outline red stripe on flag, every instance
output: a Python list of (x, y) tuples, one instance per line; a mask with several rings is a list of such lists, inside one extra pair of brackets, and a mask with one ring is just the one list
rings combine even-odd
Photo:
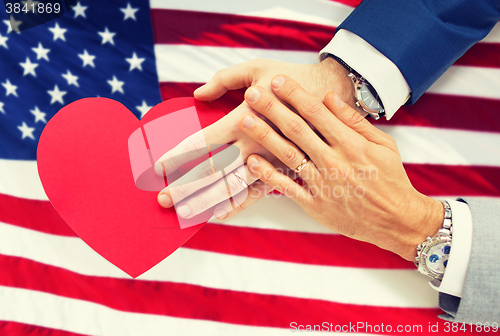
[(431, 196), (435, 195), (442, 196), (449, 195), (464, 196), (485, 196), (500, 197), (500, 167), (494, 167), (464, 166), (408, 164), (404, 164), (406, 171), (411, 182), (415, 188), (423, 194)]
[(0, 334), (7, 336), (84, 336), (84, 335), (62, 330), (55, 329), (38, 326), (27, 324), (10, 321), (0, 321)]
[(338, 3), (341, 3), (348, 6), (352, 7), (356, 7), (360, 4), (362, 0), (330, 0), (330, 1)]
[(455, 65), (474, 66), (500, 68), (500, 43), (492, 43), (480, 42), (471, 47), (465, 54), (454, 63)]
[[(255, 258), (307, 264), (343, 267), (399, 269), (415, 269), (414, 264), (388, 251), (381, 249), (374, 245), (349, 238), (341, 235), (295, 232), (277, 230), (235, 227), (224, 225), (208, 224), (182, 246), (194, 249)], [(345, 256), (348, 250), (348, 257)]]
[[(181, 97), (192, 97), (194, 90), (202, 85), (202, 83), (190, 83), (168, 82), (161, 82), (160, 85), (160, 89), (163, 100), (167, 100), (172, 98)], [(234, 90), (228, 91), (225, 95), (218, 99), (212, 102), (215, 105), (222, 111), (227, 114), (240, 104), (243, 102), (245, 89), (238, 90)]]
[[(275, 327), (290, 329), (290, 323), (294, 321), (300, 324), (321, 324), (325, 322), (343, 325), (358, 321), (372, 325), (391, 324), (395, 329), (397, 325), (422, 325), (425, 331), (430, 323), (434, 324), (440, 321), (437, 316), (442, 311), (436, 308), (399, 308), (346, 304), (314, 299), (308, 299), (225, 290), (179, 283), (122, 279), (88, 276), (82, 275), (60, 268), (35, 262), (27, 259), (0, 255), (0, 263), (5, 266), (0, 269), (0, 285), (39, 291), (70, 298), (94, 302), (120, 311), (214, 321), (243, 325)], [(383, 334), (396, 334), (394, 330)]]
[[(384, 117), (376, 121), (371, 120), (374, 125), (394, 125), (417, 126), (433, 127), (474, 131), (500, 132), (500, 119), (498, 115), (500, 100), (483, 98), (426, 93), (413, 105), (401, 107), (391, 120), (386, 120)], [(453, 117), (450, 119), (450, 114), (445, 111), (453, 111)]]
[(76, 235), (60, 216), (49, 201), (45, 201), (31, 200), (0, 194), (0, 222), (11, 224), (18, 226), (27, 228), (41, 232), (58, 235), (75, 237)]
[[(300, 232), (253, 228), (214, 224), (207, 224), (198, 233), (185, 243), (183, 247), (199, 250), (262, 259), (307, 264), (343, 267), (396, 269), (410, 269), (414, 268), (413, 264), (402, 259), (394, 254), (370, 244), (354, 240), (341, 235)], [(407, 172), (416, 189), (425, 194), (446, 195), (441, 189), (446, 189), (446, 194), (464, 196), (483, 196), (486, 192), (495, 193), (500, 197), (500, 175), (497, 169), (488, 174), (488, 168), (483, 168), (479, 171), (475, 171), (466, 167), (455, 167), (455, 171), (446, 170), (447, 166), (434, 167), (430, 165), (406, 165)], [(9, 204), (12, 200), (10, 196), (0, 195), (0, 202), (6, 205), (5, 210), (0, 213), (0, 221), (10, 224), (47, 233), (72, 237), (76, 236), (62, 220), (25, 221), (18, 213), (19, 221), (15, 217), (15, 212), (8, 212)], [(53, 218), (55, 211), (51, 206), (38, 213), (39, 218)], [(39, 206), (37, 201), (25, 200), (23, 208), (29, 212), (34, 207)], [(460, 193), (456, 189), (457, 181), (463, 181), (466, 177), (475, 180), (471, 182), (465, 182)], [(496, 185), (488, 179), (488, 175), (496, 175)], [(344, 255), (345, 251), (349, 251), (349, 258), (338, 257)], [(469, 192), (463, 192), (467, 186)], [(10, 217), (9, 221), (3, 220)], [(477, 195), (478, 191), (483, 193)]]
[[(324, 46), (328, 44), (334, 35), (336, 27), (288, 20), (217, 13), (163, 9), (153, 9), (151, 12), (155, 44), (184, 44), (194, 46), (210, 46), (267, 49), (279, 50), (319, 52)], [(500, 43), (486, 43), (480, 42), (467, 51), (455, 64), (459, 65), (489, 67), (500, 68)]]
[[(271, 260), (308, 264), (350, 267), (399, 269), (413, 269), (414, 265), (389, 252), (370, 244), (354, 240), (341, 235), (295, 232), (266, 229), (262, 229), (214, 224), (207, 224), (196, 235), (183, 245), (188, 248), (219, 253)], [(48, 218), (42, 221), (38, 220), (27, 221), (17, 211), (16, 207), (9, 207), (10, 203), (20, 205), (22, 200), (0, 194), (0, 203), (6, 207), (0, 213), (0, 221), (9, 224), (52, 234), (72, 237), (76, 236), (60, 218), (52, 220), (58, 216), (55, 210), (47, 201), (47, 207), (40, 207), (40, 201), (25, 200), (22, 207), (28, 212), (38, 209), (38, 218)], [(349, 250), (350, 258), (338, 258)]]
[(161, 82), (160, 87), (161, 95), (163, 100), (168, 100), (173, 98), (184, 97), (192, 97), (195, 90), (199, 87), (203, 85), (203, 83), (199, 83), (177, 82)]
[(153, 9), (151, 13), (153, 25), (155, 44), (185, 44), (195, 46), (215, 46), (272, 49), (285, 50), (318, 51), (330, 41), (335, 31), (335, 27), (326, 26), (296, 21), (216, 13), (162, 9)]

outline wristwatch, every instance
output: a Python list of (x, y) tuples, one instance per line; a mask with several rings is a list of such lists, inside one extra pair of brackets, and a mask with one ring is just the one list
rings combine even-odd
[(354, 94), (356, 101), (356, 105), (366, 112), (377, 121), (381, 116), (385, 115), (385, 111), (381, 101), (376, 91), (368, 81), (363, 77), (359, 74), (340, 58), (334, 55), (330, 54), (327, 56), (334, 59), (343, 66), (349, 71), (349, 77), (353, 83), (354, 87)]
[(442, 227), (434, 237), (427, 237), (426, 240), (417, 246), (417, 255), (415, 260), (415, 264), (419, 272), (432, 278), (438, 280), (442, 280), (446, 269), (451, 248), (452, 236), (452, 214), (450, 204), (446, 201), (441, 201), (444, 207), (445, 215)]

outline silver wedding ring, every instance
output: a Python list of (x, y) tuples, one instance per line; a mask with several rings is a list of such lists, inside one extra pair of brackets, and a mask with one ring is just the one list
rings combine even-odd
[(298, 174), (304, 169), (307, 164), (309, 160), (307, 156), (306, 156), (299, 165), (299, 166), (296, 167), (294, 171)]
[(249, 185), (246, 182), (239, 173), (236, 170), (232, 172), (238, 181), (244, 188), (248, 188)]

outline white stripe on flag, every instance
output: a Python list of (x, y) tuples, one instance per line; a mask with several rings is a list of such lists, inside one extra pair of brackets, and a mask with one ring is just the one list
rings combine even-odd
[[(262, 58), (278, 60), (286, 62), (306, 64), (313, 64), (318, 62), (318, 54), (314, 52), (290, 51), (242, 48), (197, 46), (185, 45), (155, 45), (157, 68), (160, 82), (190, 82), (203, 83), (211, 79), (218, 70), (256, 58)], [(453, 66), (428, 90), (434, 93), (458, 95), (497, 99), (500, 99), (500, 91), (496, 88), (500, 87), (500, 69), (463, 66)], [(187, 68), (185, 64), (191, 64)]]
[[(307, 298), (354, 304), (393, 307), (434, 308), (437, 304), (437, 293), (427, 283), (427, 279), (415, 270), (395, 270), (340, 267), (309, 265), (259, 259), (181, 248), (137, 279), (142, 280), (166, 281), (190, 284), (213, 288), (262, 294), (281, 295), (292, 297)], [(64, 268), (77, 273), (94, 276), (130, 278), (101, 257), (79, 238), (57, 236), (0, 223), (0, 254), (25, 258), (42, 263)]]
[[(181, 45), (155, 45), (155, 51), (157, 67), (160, 82), (197, 82), (202, 83), (210, 80), (216, 71), (230, 66), (257, 58), (262, 58), (278, 60), (286, 62), (296, 63), (313, 64), (318, 62), (318, 53), (312, 52), (290, 51), (250, 48), (216, 47)], [(191, 64), (186, 68), (185, 64)]]
[(2, 300), (0, 307), (0, 320), (11, 321), (88, 335), (125, 336), (145, 335), (150, 336), (161, 336), (174, 334), (178, 336), (207, 335), (234, 336), (248, 336), (261, 335), (268, 336), (289, 335), (290, 330), (284, 329), (248, 326), (194, 319), (179, 318), (150, 314), (143, 314), (119, 311), (102, 305), (87, 301), (68, 298), (42, 292), (10, 287), (0, 286), (0, 296)]
[(482, 41), (482, 42), (495, 43), (500, 43), (500, 23), (497, 23), (492, 30)]
[(488, 132), (468, 131), (422, 127), (406, 126), (379, 126), (377, 127), (395, 138), (404, 163), (427, 164), (460, 165), (495, 166), (500, 166), (500, 134)]
[[(280, 194), (269, 194), (264, 198), (255, 203), (250, 207), (241, 212), (235, 216), (223, 221), (219, 220), (215, 217), (210, 220), (210, 223), (215, 223), (225, 225), (241, 227), (247, 227), (263, 229), (270, 229), (274, 230), (298, 232), (328, 234), (339, 234), (334, 231), (326, 227), (313, 219), (291, 199)], [(276, 209), (282, 209), (287, 211), (276, 211)]]
[(0, 193), (27, 199), (40, 200), (48, 200), (48, 199), (43, 189), (38, 173), (37, 165), (36, 161), (8, 160), (4, 159), (0, 159), (0, 170), (1, 174), (0, 185)]
[(483, 67), (463, 66), (451, 66), (428, 90), (429, 92), (442, 94), (468, 96), (483, 98), (500, 99), (500, 90), (498, 89), (500, 86), (500, 69)]

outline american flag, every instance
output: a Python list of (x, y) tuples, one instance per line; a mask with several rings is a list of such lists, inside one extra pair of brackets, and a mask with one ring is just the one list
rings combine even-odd
[[(278, 195), (263, 200), (227, 222), (209, 222), (179, 250), (137, 279), (130, 278), (78, 239), (51, 206), (41, 186), (36, 167), (36, 145), (45, 124), (62, 106), (82, 97), (94, 96), (113, 97), (140, 117), (161, 100), (192, 95), (193, 89), (210, 79), (218, 69), (259, 57), (299, 63), (317, 63), (318, 51), (329, 42), (336, 28), (360, 1), (356, 0), (231, 0), (190, 0), (112, 1), (82, 0), (72, 11), (58, 19), (20, 33), (13, 33), (2, 5), (0, 35), (0, 281), (0, 335), (231, 335), (283, 335), (301, 325), (340, 331), (387, 334), (429, 334), (429, 325), (439, 324), (439, 334), (446, 334), (444, 322), (439, 319), (438, 295), (417, 272), (413, 264), (375, 246), (343, 237), (313, 221), (291, 201)], [(419, 192), (432, 196), (500, 196), (500, 28), (498, 24), (487, 38), (470, 49), (415, 105), (402, 108), (391, 121), (379, 120), (376, 124), (396, 139), (410, 179)], [(227, 112), (242, 100), (241, 91), (229, 93), (217, 104)]]

